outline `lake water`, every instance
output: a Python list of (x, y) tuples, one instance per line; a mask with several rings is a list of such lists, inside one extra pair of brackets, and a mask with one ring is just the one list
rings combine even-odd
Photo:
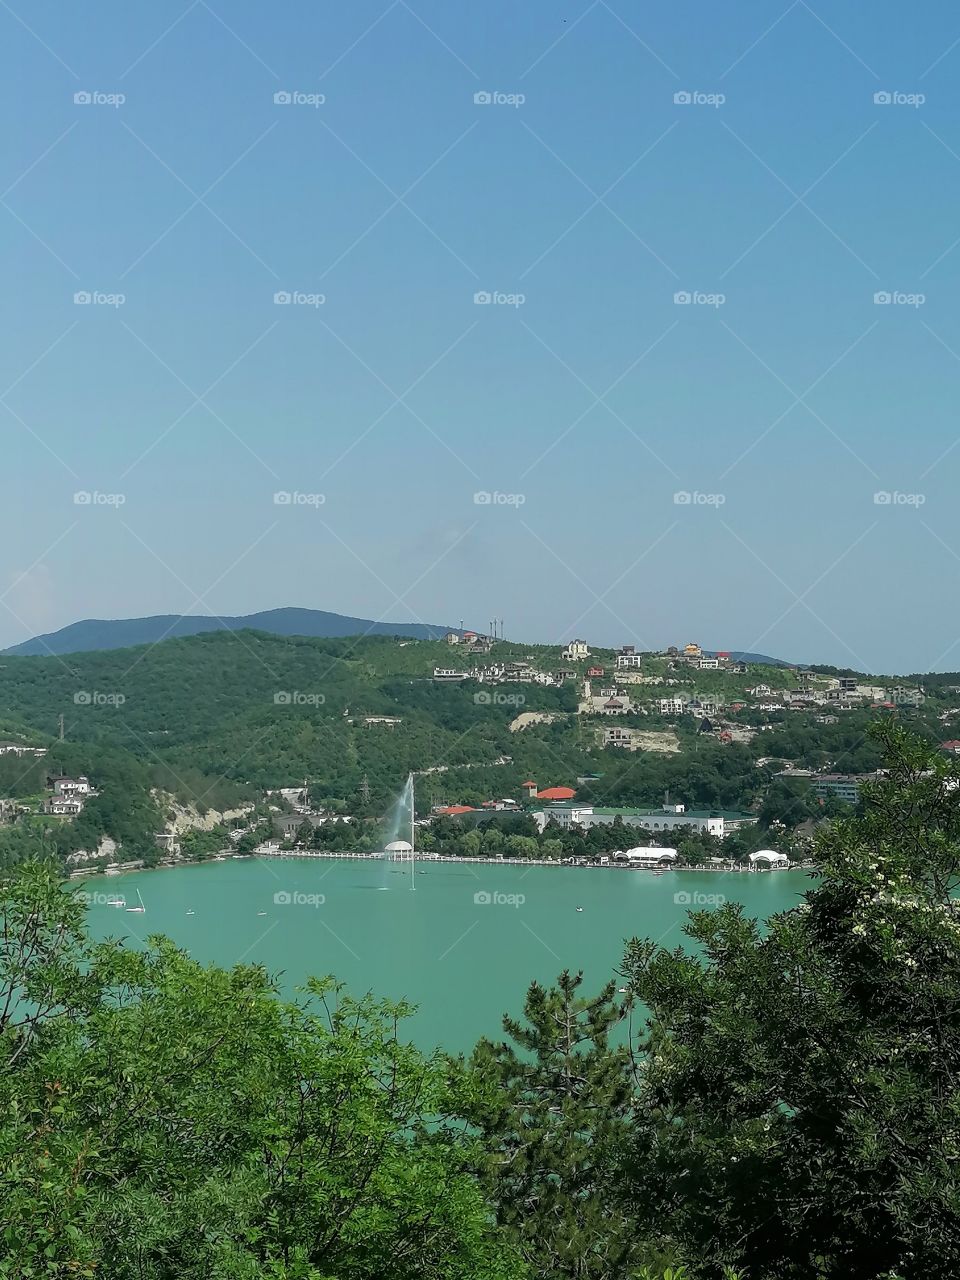
[[(88, 918), (94, 934), (128, 936), (134, 945), (152, 933), (165, 933), (202, 963), (260, 962), (278, 978), (287, 995), (311, 975), (335, 974), (355, 995), (365, 992), (412, 1001), (421, 1007), (408, 1025), (412, 1038), (425, 1048), (468, 1050), (481, 1035), (499, 1036), (503, 1012), (518, 1014), (530, 980), (551, 983), (562, 969), (584, 969), (588, 994), (616, 973), (629, 937), (650, 937), (671, 948), (687, 943), (682, 928), (689, 907), (722, 894), (761, 919), (795, 905), (812, 883), (804, 873), (662, 873), (599, 868), (529, 867), (466, 863), (417, 863), (415, 868), (376, 861), (340, 860), (242, 859), (90, 880), (84, 887), (94, 898)], [(107, 894), (117, 894), (136, 905), (138, 888), (147, 911), (133, 914), (104, 904)]]

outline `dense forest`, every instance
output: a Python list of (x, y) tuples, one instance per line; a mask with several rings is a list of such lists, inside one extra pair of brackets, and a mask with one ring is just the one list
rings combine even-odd
[(80, 899), (43, 866), (31, 863), (0, 885), (0, 1275), (127, 1280), (743, 1280), (917, 1280), (960, 1274), (960, 1197), (955, 1168), (960, 1129), (960, 934), (955, 896), (960, 883), (960, 766), (898, 730), (884, 730), (887, 774), (858, 813), (819, 835), (819, 875), (799, 906), (761, 925), (733, 905), (690, 914), (685, 945), (672, 951), (643, 938), (627, 943), (619, 982), (589, 993), (579, 974), (561, 973), (554, 987), (531, 985), (523, 1008), (505, 1015), (502, 1040), (481, 1042), (466, 1058), (424, 1055), (405, 1041), (405, 1006), (352, 996), (329, 977), (314, 978), (296, 1004), (281, 1001), (269, 976), (256, 965), (206, 969), (158, 936), (138, 950), (88, 937)]

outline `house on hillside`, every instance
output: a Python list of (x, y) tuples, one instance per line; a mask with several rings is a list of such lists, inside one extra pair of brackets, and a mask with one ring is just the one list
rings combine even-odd
[(66, 795), (54, 795), (46, 800), (43, 807), (44, 812), (51, 815), (64, 816), (76, 816), (83, 810), (83, 799), (79, 797)]
[(642, 666), (642, 655), (632, 652), (616, 654), (615, 665), (618, 670), (639, 670)]
[(54, 795), (58, 797), (85, 797), (91, 794), (92, 790), (87, 777), (81, 775), (76, 780), (68, 777), (58, 777), (53, 780)]
[(586, 642), (580, 639), (575, 639), (569, 643), (562, 652), (561, 656), (564, 661), (581, 661), (590, 657), (590, 651)]

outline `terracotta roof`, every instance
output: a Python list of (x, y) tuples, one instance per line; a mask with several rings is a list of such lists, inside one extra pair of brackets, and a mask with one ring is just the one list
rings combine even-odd
[(537, 799), (554, 800), (566, 800), (573, 799), (576, 793), (575, 790), (567, 787), (553, 787), (539, 792)]
[(439, 808), (435, 811), (438, 815), (451, 816), (458, 816), (465, 813), (475, 811), (474, 807), (463, 805), (452, 805)]

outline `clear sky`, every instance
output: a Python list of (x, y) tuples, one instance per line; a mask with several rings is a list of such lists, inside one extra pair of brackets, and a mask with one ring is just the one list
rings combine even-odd
[(662, 0), (348, 0), (118, 3), (16, 0), (0, 5), (3, 291), (0, 642), (10, 644), (83, 617), (175, 612), (234, 614), (292, 604), (390, 620), (477, 625), (502, 616), (508, 638), (654, 646), (685, 642), (886, 671), (960, 668), (960, 529), (958, 523), (960, 344), (960, 9), (953, 3)]

